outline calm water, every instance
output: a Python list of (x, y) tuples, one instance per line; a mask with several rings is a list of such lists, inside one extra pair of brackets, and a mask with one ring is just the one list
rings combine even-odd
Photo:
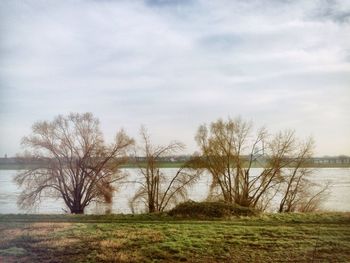
[[(334, 211), (350, 211), (350, 168), (323, 168), (321, 169), (315, 169), (314, 173), (311, 178), (314, 181), (321, 184), (331, 183), (330, 193), (322, 208), (325, 210)], [(64, 213), (65, 206), (61, 200), (56, 200), (49, 198), (44, 198), (40, 206), (29, 211), (18, 209), (16, 202), (20, 189), (11, 181), (18, 171), (14, 170), (0, 170), (0, 213), (25, 213), (29, 212), (34, 213)], [(137, 188), (137, 184), (127, 183), (120, 188), (119, 192), (115, 194), (113, 201), (112, 212), (115, 213), (130, 213), (131, 211), (128, 205), (128, 201), (133, 195)], [(198, 201), (203, 200), (206, 196), (210, 182), (210, 177), (207, 175), (203, 175), (199, 182), (189, 191), (189, 198)], [(87, 211), (89, 213), (103, 213), (106, 208), (99, 204), (92, 204)], [(137, 169), (125, 169), (124, 171), (129, 174), (129, 180), (131, 181), (137, 177)], [(174, 173), (175, 169), (168, 168), (166, 172)], [(256, 168), (254, 172), (258, 173), (260, 169)]]

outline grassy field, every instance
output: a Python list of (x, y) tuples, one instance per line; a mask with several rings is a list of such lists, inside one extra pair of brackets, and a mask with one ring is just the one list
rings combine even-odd
[(97, 216), (91, 215), (84, 216), (76, 215), (0, 215), (0, 262), (350, 262), (350, 213), (327, 213), (325, 214), (280, 214), (266, 215), (248, 218), (235, 218), (228, 220), (182, 220), (164, 216), (140, 215), (136, 216), (110, 215)]

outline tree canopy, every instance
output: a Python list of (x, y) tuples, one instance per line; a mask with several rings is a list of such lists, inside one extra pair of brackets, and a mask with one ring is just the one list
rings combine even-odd
[(133, 197), (130, 201), (130, 205), (133, 211), (137, 203), (140, 202), (144, 203), (148, 212), (161, 212), (180, 201), (186, 201), (188, 190), (197, 182), (201, 173), (201, 169), (196, 169), (193, 164), (192, 159), (189, 160), (180, 167), (173, 173), (160, 168), (159, 162), (161, 157), (173, 154), (184, 149), (184, 145), (181, 142), (173, 141), (166, 145), (154, 145), (151, 141), (146, 129), (143, 126), (140, 131), (141, 139), (140, 145), (137, 147), (139, 151), (138, 152), (145, 157), (145, 161), (137, 163), (139, 174), (137, 182), (140, 186)]
[(40, 202), (43, 196), (50, 196), (58, 198), (62, 198), (71, 213), (84, 213), (84, 209), (93, 201), (111, 202), (114, 189), (113, 183), (122, 180), (125, 175), (119, 171), (120, 164), (125, 163), (128, 149), (133, 144), (133, 140), (127, 136), (122, 129), (116, 134), (114, 142), (107, 145), (100, 130), (98, 119), (90, 113), (79, 114), (73, 112), (67, 116), (58, 115), (53, 121), (39, 121), (34, 124), (30, 135), (23, 138), (22, 144), (26, 150), (26, 154), (43, 161), (45, 166), (26, 170), (15, 177), (16, 183), (24, 188), (17, 202), (23, 207), (31, 207)]
[[(201, 151), (202, 165), (211, 174), (212, 180), (209, 198), (221, 199), (227, 202), (263, 210), (269, 207), (271, 201), (276, 195), (281, 196), (280, 204), (277, 210), (281, 212), (288, 212), (298, 210), (311, 209), (320, 195), (324, 190), (312, 194), (308, 177), (312, 170), (306, 165), (313, 152), (313, 142), (311, 138), (305, 141), (296, 138), (294, 131), (288, 130), (272, 135), (265, 128), (261, 128), (255, 131), (252, 124), (239, 118), (229, 120), (218, 119), (209, 125), (200, 125), (196, 135), (196, 140)], [(256, 165), (263, 168), (256, 170), (251, 170)]]

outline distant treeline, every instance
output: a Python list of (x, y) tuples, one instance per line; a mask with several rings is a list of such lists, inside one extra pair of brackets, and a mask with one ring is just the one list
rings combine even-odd
[[(0, 158), (0, 169), (24, 169), (36, 167), (44, 167), (48, 165), (50, 160), (48, 159), (25, 158), (21, 157), (6, 157), (4, 158)], [(308, 159), (307, 165), (311, 167), (350, 167), (350, 156), (334, 156), (328, 157), (313, 157)], [(189, 160), (194, 156), (188, 155), (178, 155), (174, 156), (159, 157), (157, 161), (165, 168), (178, 167), (185, 163), (185, 162)], [(127, 164), (123, 167), (135, 167), (139, 164), (146, 162), (146, 157), (136, 156), (129, 156)], [(252, 166), (255, 167), (263, 167), (268, 161), (268, 157), (260, 157), (256, 160), (255, 160)], [(248, 162), (249, 157), (250, 156), (246, 156)]]

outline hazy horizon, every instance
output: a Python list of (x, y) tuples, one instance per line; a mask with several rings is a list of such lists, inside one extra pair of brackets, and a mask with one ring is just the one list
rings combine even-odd
[(295, 129), (298, 137), (304, 138), (312, 136), (316, 143), (315, 156), (325, 156), (350, 155), (350, 1), (243, 1), (165, 0), (133, 1), (35, 1), (4, 0), (0, 2), (0, 156), (14, 156), (21, 151), (20, 142), (22, 137), (29, 134), (33, 123), (40, 120), (52, 120), (55, 116), (72, 112), (92, 112), (101, 122), (101, 129), (109, 142), (117, 130), (124, 128), (129, 135), (137, 139), (141, 123), (147, 127), (155, 144), (163, 144), (173, 140), (178, 140), (186, 144), (185, 154), (190, 154), (197, 150), (194, 138), (198, 126), (222, 118), (241, 116), (245, 120), (254, 122), (256, 129), (264, 125), (272, 132), (287, 129)]

